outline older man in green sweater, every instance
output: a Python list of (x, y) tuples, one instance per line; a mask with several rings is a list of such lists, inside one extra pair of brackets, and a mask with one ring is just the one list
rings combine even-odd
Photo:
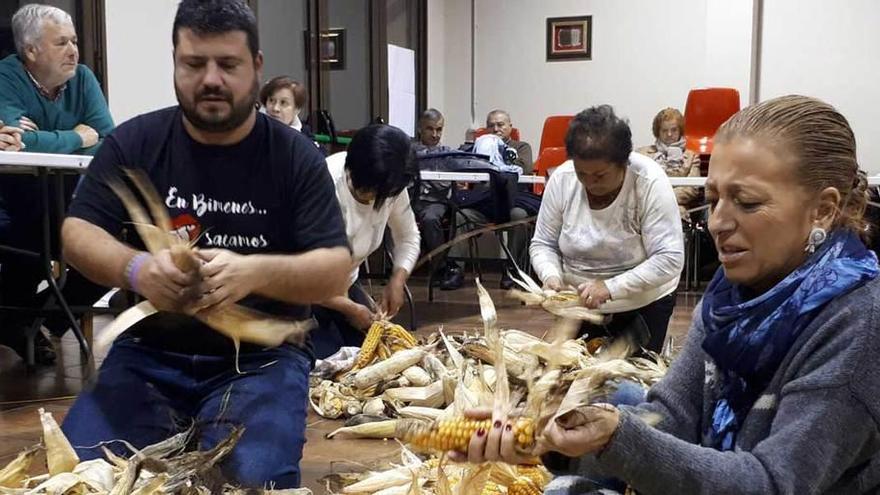
[[(13, 34), (17, 53), (0, 60), (0, 121), (20, 131), (21, 151), (70, 154), (94, 154), (102, 139), (115, 127), (105, 99), (94, 75), (86, 66), (78, 64), (79, 57), (76, 33), (70, 16), (62, 10), (48, 5), (28, 4), (19, 9), (12, 18)], [(0, 220), (0, 243), (30, 250), (39, 250), (42, 207), (39, 200), (37, 179), (27, 176), (0, 175)], [(0, 299), (4, 305), (25, 306), (39, 306), (44, 298), (35, 291), (43, 276), (42, 267), (36, 260), (6, 254), (1, 258)], [(7, 315), (1, 323), (0, 342), (22, 354), (25, 346), (24, 330), (32, 321), (25, 317)], [(104, 292), (72, 273), (65, 291), (71, 304), (91, 304)], [(54, 357), (50, 342), (38, 336), (36, 357), (38, 362), (51, 362)], [(63, 321), (50, 318), (45, 324), (56, 334), (64, 333), (67, 326)], [(67, 183), (66, 192), (69, 197), (76, 180), (72, 177)]]

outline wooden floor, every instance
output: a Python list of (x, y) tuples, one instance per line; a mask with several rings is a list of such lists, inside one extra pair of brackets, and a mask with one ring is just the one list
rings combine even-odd
[[(29, 371), (10, 349), (0, 346), (0, 468), (21, 450), (39, 441), (40, 429), (37, 408), (43, 407), (52, 412), (60, 423), (83, 384), (83, 376), (90, 371), (82, 365), (75, 339), (68, 335), (56, 344), (61, 351), (56, 366)], [(313, 414), (308, 418), (307, 441), (302, 462), (303, 484), (319, 494), (326, 493), (321, 478), (329, 474), (360, 470), (390, 461), (396, 461), (398, 449), (394, 443), (371, 440), (325, 440), (323, 435), (341, 425), (336, 421), (325, 420)], [(435, 291), (434, 303), (427, 302), (426, 279), (414, 276), (410, 283), (416, 304), (418, 333), (425, 335), (436, 330), (441, 325), (448, 331), (473, 330), (479, 326), (479, 309), (475, 292), (471, 285), (456, 291)], [(504, 297), (503, 291), (498, 289), (498, 275), (487, 274), (486, 284), (496, 304), (501, 328), (517, 328), (538, 335), (549, 327), (552, 318), (541, 310), (524, 307)], [(690, 323), (691, 313), (700, 294), (680, 292), (667, 335), (681, 343)], [(96, 321), (97, 333), (107, 320)], [(381, 287), (376, 286), (373, 291), (380, 293)]]

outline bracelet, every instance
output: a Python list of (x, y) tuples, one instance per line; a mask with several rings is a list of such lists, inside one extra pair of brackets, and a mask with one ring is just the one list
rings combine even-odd
[(128, 284), (130, 290), (137, 292), (136, 284), (138, 271), (149, 256), (151, 254), (144, 252), (140, 252), (130, 259), (124, 270), (124, 277)]

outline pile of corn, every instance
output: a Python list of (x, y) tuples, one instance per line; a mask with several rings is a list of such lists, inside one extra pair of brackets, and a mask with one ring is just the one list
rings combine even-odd
[[(106, 458), (81, 462), (68, 440), (51, 414), (39, 409), (43, 434), (42, 444), (24, 451), (0, 470), (0, 494), (45, 495), (83, 495), (88, 494), (121, 495), (133, 494), (142, 495), (183, 493), (198, 495), (222, 494), (229, 495), (260, 494), (293, 495), (312, 495), (309, 489), (265, 490), (242, 489), (222, 482), (217, 475), (217, 463), (231, 452), (244, 430), (235, 428), (230, 435), (211, 450), (203, 452), (186, 452), (185, 448), (190, 437), (191, 431), (184, 432), (158, 443), (133, 452), (129, 458), (120, 457), (105, 448)], [(41, 451), (45, 451), (46, 467), (44, 474), (32, 475), (34, 462)]]
[[(325, 384), (325, 390), (343, 389), (352, 396), (367, 397), (382, 404), (370, 408), (371, 414), (355, 414), (348, 424), (327, 436), (345, 435), (361, 438), (397, 438), (419, 453), (428, 455), (431, 461), (412, 460), (386, 471), (369, 473), (361, 481), (342, 488), (341, 493), (416, 494), (539, 494), (549, 479), (549, 473), (541, 466), (511, 466), (504, 464), (462, 465), (440, 461), (447, 451), (464, 452), (475, 431), (491, 429), (492, 419), (479, 420), (463, 417), (463, 410), (475, 407), (499, 407), (512, 418), (517, 450), (522, 454), (530, 454), (544, 425), (558, 415), (598, 400), (612, 392), (621, 379), (633, 380), (649, 386), (661, 378), (666, 370), (665, 361), (631, 357), (631, 344), (593, 340), (589, 344), (566, 337), (578, 326), (569, 320), (559, 324), (550, 342), (518, 330), (497, 330), (494, 306), (484, 290), (480, 290), (481, 313), (484, 321), (484, 330), (473, 335), (448, 336), (440, 332), (418, 346), (397, 351), (386, 359), (371, 358), (373, 364), (341, 374), (336, 382)], [(416, 388), (406, 382), (404, 370), (416, 365), (434, 381)], [(364, 346), (370, 356), (378, 344), (371, 342)]]
[(494, 495), (498, 494), (519, 495), (540, 494), (551, 478), (549, 471), (541, 465), (520, 465), (514, 466), (501, 463), (490, 463), (479, 465), (452, 463), (435, 457), (427, 460), (422, 460), (406, 448), (402, 448), (400, 464), (393, 465), (382, 471), (373, 471), (362, 474), (357, 481), (335, 490), (328, 487), (328, 492), (332, 494), (370, 495), (409, 495), (413, 494), (426, 495)]

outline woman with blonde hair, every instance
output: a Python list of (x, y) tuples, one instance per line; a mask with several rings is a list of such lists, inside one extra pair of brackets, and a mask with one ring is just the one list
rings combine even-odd
[[(554, 421), (544, 430), (538, 452), (556, 452), (544, 459), (576, 477), (560, 477), (550, 483), (545, 494), (580, 494), (595, 488), (586, 480), (613, 477), (628, 484), (640, 493), (772, 493), (795, 494), (836, 493), (876, 493), (880, 484), (880, 348), (880, 284), (877, 257), (863, 245), (867, 181), (857, 165), (855, 137), (846, 119), (829, 104), (804, 96), (785, 96), (745, 108), (725, 123), (717, 133), (705, 192), (711, 208), (708, 226), (722, 262), (696, 310), (686, 344), (664, 378), (650, 390), (645, 403), (632, 407), (597, 404), (583, 407), (565, 421)], [(517, 463), (512, 432), (499, 428), (472, 438), (467, 458), (474, 462), (499, 459)], [(641, 418), (650, 412), (661, 420), (652, 427)], [(500, 417), (494, 425), (505, 425), (508, 418)]]
[[(656, 141), (652, 145), (640, 147), (636, 151), (651, 158), (661, 166), (669, 177), (700, 177), (700, 160), (699, 155), (685, 148), (684, 129), (684, 117), (679, 110), (670, 107), (662, 110), (653, 118), (652, 131)], [(681, 186), (673, 188), (682, 218), (688, 218), (687, 209), (695, 207), (700, 197), (699, 191), (696, 187)]]

